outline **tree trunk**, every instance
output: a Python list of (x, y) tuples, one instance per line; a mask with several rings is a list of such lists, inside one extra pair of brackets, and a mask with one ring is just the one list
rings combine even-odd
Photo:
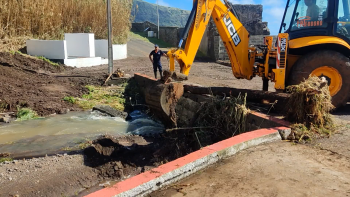
[(180, 83), (163, 83), (153, 78), (143, 75), (136, 73), (135, 78), (145, 98), (146, 103), (152, 110), (155, 114), (159, 118), (165, 122), (166, 126), (175, 127), (177, 126), (175, 108), (178, 101), (184, 93), (184, 86)]
[(282, 93), (263, 91), (259, 90), (239, 89), (227, 87), (203, 87), (188, 85), (184, 85), (184, 91), (188, 93), (206, 95), (204, 94), (223, 96), (229, 97), (230, 96), (237, 96), (240, 94), (242, 95), (247, 94), (247, 101), (252, 102), (269, 104), (273, 103), (276, 101), (278, 102), (274, 104), (274, 108), (277, 110), (284, 110), (285, 106), (287, 103), (290, 97), (290, 95), (286, 93)]

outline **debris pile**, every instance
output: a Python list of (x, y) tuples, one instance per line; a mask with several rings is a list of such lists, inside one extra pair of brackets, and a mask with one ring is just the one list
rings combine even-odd
[[(296, 123), (295, 127), (296, 132), (302, 133), (300, 137), (305, 136), (305, 131), (309, 130), (314, 130), (319, 133), (324, 130), (330, 130), (333, 126), (333, 120), (331, 116), (330, 111), (334, 109), (334, 106), (332, 105), (331, 98), (326, 78), (319, 78), (314, 76), (310, 76), (310, 77), (298, 85), (294, 85), (287, 88), (287, 90), (291, 95), (287, 105), (286, 118), (289, 122)], [(306, 126), (302, 129), (298, 129), (302, 124)], [(329, 131), (325, 132), (328, 133)]]
[(240, 95), (237, 97), (230, 97), (222, 99), (213, 99), (212, 102), (208, 102), (203, 105), (199, 111), (196, 119), (194, 122), (194, 126), (198, 128), (196, 134), (202, 147), (234, 136), (246, 132), (246, 118), (250, 110), (246, 108), (246, 96)]

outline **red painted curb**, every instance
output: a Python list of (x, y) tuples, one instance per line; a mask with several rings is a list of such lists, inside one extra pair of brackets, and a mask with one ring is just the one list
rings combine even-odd
[(288, 127), (292, 124), (291, 123), (285, 120), (280, 119), (276, 118), (275, 117), (260, 113), (255, 111), (251, 111), (251, 115), (252, 114), (254, 115), (270, 121), (275, 122), (283, 126)]
[(276, 128), (266, 129), (262, 129), (241, 134), (236, 136), (209, 146), (185, 156), (177, 159), (166, 164), (160, 166), (156, 168), (120, 182), (111, 187), (103, 189), (85, 196), (88, 197), (105, 197), (117, 195), (134, 188), (138, 186), (148, 182), (160, 176), (170, 172), (192, 162), (202, 158), (211, 154), (225, 149), (233, 146), (240, 143), (244, 142), (261, 137), (278, 132), (279, 129), (288, 129), (285, 127), (278, 127)]

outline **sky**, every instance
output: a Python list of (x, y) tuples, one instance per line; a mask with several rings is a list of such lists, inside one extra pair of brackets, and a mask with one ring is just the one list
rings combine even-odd
[[(235, 4), (259, 4), (263, 5), (263, 22), (268, 22), (268, 27), (270, 30), (270, 34), (273, 35), (277, 35), (283, 15), (285, 7), (286, 1), (287, 0), (227, 0)], [(174, 7), (186, 10), (191, 10), (192, 8), (192, 4), (193, 0), (158, 0), (159, 5)], [(158, 1), (156, 0), (143, 0), (151, 3), (155, 3)]]

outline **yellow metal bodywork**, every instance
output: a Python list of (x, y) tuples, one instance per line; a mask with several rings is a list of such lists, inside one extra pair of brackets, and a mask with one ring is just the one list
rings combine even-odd
[(224, 44), (231, 62), (233, 75), (237, 78), (251, 79), (253, 76), (253, 72), (255, 53), (255, 48), (248, 48), (249, 42), (249, 33), (238, 19), (233, 14), (228, 8), (228, 7), (219, 0), (198, 0), (197, 6), (197, 10), (194, 21), (189, 31), (185, 47), (184, 49), (171, 49), (167, 54), (170, 60), (170, 71), (175, 71), (175, 63), (174, 58), (180, 64), (180, 72), (186, 75), (188, 75), (199, 47), (202, 38), (209, 21), (210, 17), (213, 17), (215, 23), (221, 38)]
[(336, 44), (341, 45), (349, 49), (350, 49), (350, 45), (348, 43), (341, 39), (336, 37), (326, 36), (309, 36), (311, 37), (306, 37), (294, 39), (289, 41), (289, 48), (294, 49), (310, 46), (324, 44)]
[[(179, 64), (181, 73), (188, 75), (201, 42), (203, 36), (209, 22), (211, 16), (218, 30), (220, 36), (224, 44), (231, 63), (233, 75), (237, 78), (250, 80), (255, 76), (259, 76), (275, 83), (275, 90), (284, 90), (286, 87), (286, 76), (288, 76), (293, 66), (301, 56), (289, 54), (289, 49), (298, 49), (304, 47), (325, 44), (335, 44), (343, 46), (350, 50), (350, 45), (340, 38), (328, 36), (311, 36), (289, 40), (289, 33), (279, 33), (277, 40), (277, 48), (273, 43), (273, 38), (267, 35), (264, 39), (265, 51), (258, 54), (256, 47), (249, 47), (249, 33), (235, 15), (230, 11), (229, 7), (220, 0), (197, 0), (196, 14), (193, 22), (189, 30), (185, 48), (176, 48), (169, 50), (168, 55), (170, 62), (170, 71), (175, 71), (175, 59)], [(333, 96), (340, 90), (342, 83), (342, 79), (338, 72), (331, 69), (330, 67), (324, 66), (314, 71), (313, 74), (318, 75), (322, 75), (319, 73), (327, 73), (332, 79), (330, 90)], [(276, 59), (276, 68), (271, 70), (270, 59)], [(260, 62), (255, 62), (256, 58), (262, 59)]]
[(332, 67), (324, 66), (322, 66), (312, 71), (311, 75), (314, 75), (318, 77), (322, 76), (326, 76), (330, 78), (329, 90), (331, 95), (332, 96), (336, 95), (340, 90), (342, 86), (342, 78), (340, 74), (337, 70)]
[(276, 69), (271, 70), (274, 74), (275, 89), (278, 90), (284, 90), (285, 88), (287, 62), (288, 50), (288, 39), (289, 35), (286, 33), (280, 33), (277, 38), (277, 46), (276, 51), (277, 49), (277, 54), (276, 61), (277, 61), (276, 65)]

